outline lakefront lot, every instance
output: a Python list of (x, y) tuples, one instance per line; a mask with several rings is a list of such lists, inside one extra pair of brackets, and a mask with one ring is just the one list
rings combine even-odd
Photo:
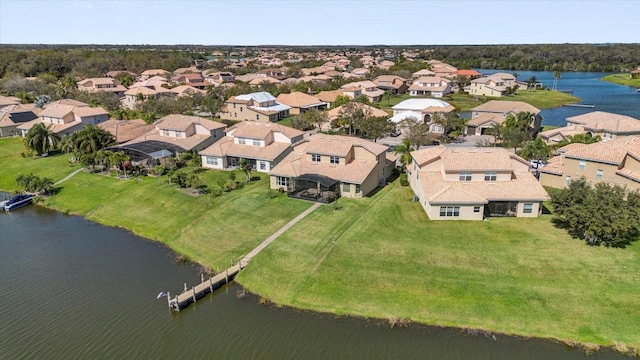
[[(606, 345), (640, 347), (640, 248), (637, 243), (624, 250), (589, 247), (553, 226), (549, 214), (536, 219), (494, 218), (484, 222), (430, 222), (419, 204), (411, 201), (411, 190), (395, 181), (371, 196), (358, 200), (339, 199), (337, 209), (331, 204), (322, 206), (286, 232), (259, 254), (236, 279), (248, 289), (275, 303), (317, 311), (387, 319), (393, 322), (410, 321), (443, 326), (451, 326)], [(266, 177), (214, 198), (211, 194), (194, 197), (168, 184), (165, 178), (118, 179), (81, 172), (60, 185), (58, 193), (43, 201), (43, 205), (108, 225), (124, 227), (139, 235), (162, 242), (190, 258), (212, 268), (224, 268), (231, 259), (236, 260), (308, 207), (311, 203), (270, 195)], [(68, 154), (33, 160), (21, 157), (21, 139), (2, 139), (0, 143), (1, 164), (0, 189), (15, 190), (15, 175), (30, 172), (57, 180), (78, 168), (67, 165)], [(201, 173), (207, 184), (214, 184), (226, 172), (208, 170)]]

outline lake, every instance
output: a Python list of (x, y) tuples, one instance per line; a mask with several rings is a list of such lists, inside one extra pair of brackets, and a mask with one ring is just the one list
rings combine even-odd
[(74, 216), (69, 216), (32, 205), (0, 216), (0, 359), (175, 359), (179, 358), (266, 359), (389, 359), (393, 358), (426, 359), (622, 359), (627, 358), (608, 349), (590, 356), (556, 342), (496, 335), (469, 334), (457, 329), (446, 329), (416, 325), (392, 328), (384, 321), (365, 320), (306, 312), (260, 304), (259, 299), (252, 295), (242, 296), (239, 285), (226, 286), (179, 313), (170, 312), (165, 298), (155, 300), (160, 291), (180, 292), (185, 281), (189, 287), (198, 281), (200, 269), (193, 264), (179, 264), (170, 250), (160, 244), (140, 238), (122, 229), (105, 227)]
[[(633, 117), (640, 120), (640, 93), (636, 92), (635, 88), (602, 81), (601, 78), (611, 73), (597, 72), (563, 72), (558, 80), (557, 89), (562, 90), (573, 90), (573, 95), (581, 99), (581, 104), (594, 104), (595, 108), (562, 107), (542, 110), (543, 125), (566, 126), (566, 118), (595, 111), (604, 111)], [(518, 80), (525, 82), (533, 76), (548, 88), (552, 88), (554, 77), (553, 72), (537, 71), (523, 71), (475, 69), (483, 74), (490, 74), (498, 72), (518, 73)]]

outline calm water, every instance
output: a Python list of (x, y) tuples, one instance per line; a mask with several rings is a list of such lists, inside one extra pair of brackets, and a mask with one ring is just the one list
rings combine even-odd
[[(542, 110), (543, 125), (565, 126), (567, 117), (579, 115), (594, 111), (604, 111), (633, 117), (640, 120), (640, 94), (630, 87), (606, 82), (599, 79), (610, 73), (596, 72), (562, 72), (557, 86), (559, 90), (573, 90), (573, 95), (581, 99), (583, 104), (594, 104), (595, 108), (591, 109), (587, 108), (561, 107), (553, 109)], [(492, 70), (484, 69), (476, 69), (483, 74), (489, 74), (499, 72), (518, 73), (518, 80), (526, 82), (530, 77), (535, 76), (539, 82), (552, 89), (554, 79), (553, 72), (529, 71)]]
[[(192, 265), (180, 265), (173, 261), (173, 254), (161, 245), (139, 238), (124, 230), (100, 226), (78, 217), (64, 215), (34, 206), (30, 206), (0, 216), (0, 359), (155, 359), (200, 358), (246, 359), (250, 358), (273, 359), (303, 358), (350, 359), (432, 358), (443, 359), (580, 359), (588, 357), (577, 350), (566, 350), (564, 345), (548, 341), (530, 340), (499, 336), (494, 339), (480, 335), (469, 335), (455, 329), (441, 329), (418, 326), (392, 329), (383, 322), (343, 318), (260, 305), (254, 296), (237, 297), (238, 285), (232, 285), (218, 291), (179, 313), (169, 312), (165, 299), (154, 299), (160, 290), (179, 291), (184, 281), (195, 283), (199, 277), (198, 268)], [(624, 357), (611, 351), (603, 351), (588, 359), (618, 359)]]

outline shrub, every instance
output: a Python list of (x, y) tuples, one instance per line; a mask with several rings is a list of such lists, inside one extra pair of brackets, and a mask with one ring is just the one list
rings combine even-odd
[(405, 187), (409, 185), (408, 178), (407, 179), (407, 174), (404, 173), (399, 176), (400, 185)]

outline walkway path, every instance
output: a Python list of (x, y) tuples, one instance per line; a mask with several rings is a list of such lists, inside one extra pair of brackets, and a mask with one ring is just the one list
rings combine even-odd
[(53, 184), (54, 186), (58, 185), (63, 182), (69, 179), (75, 175), (85, 169), (84, 168), (84, 167), (81, 168), (76, 170), (64, 178)]
[(241, 263), (243, 267), (256, 255), (261, 251), (268, 245), (291, 227), (301, 220), (316, 209), (322, 205), (321, 203), (316, 203), (300, 214), (295, 218), (282, 227), (273, 234), (259, 245), (243, 258), (241, 259)]

